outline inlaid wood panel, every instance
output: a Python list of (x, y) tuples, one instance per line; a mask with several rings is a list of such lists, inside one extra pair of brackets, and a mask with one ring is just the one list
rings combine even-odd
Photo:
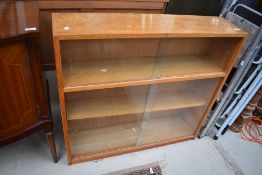
[(18, 40), (18, 42), (0, 45), (0, 53), (1, 57), (0, 62), (0, 101), (0, 137), (3, 138), (6, 136), (9, 136), (26, 128), (34, 124), (38, 121), (40, 116), (37, 111), (37, 106), (35, 93), (31, 75), (30, 62), (29, 58), (27, 54), (24, 42)]

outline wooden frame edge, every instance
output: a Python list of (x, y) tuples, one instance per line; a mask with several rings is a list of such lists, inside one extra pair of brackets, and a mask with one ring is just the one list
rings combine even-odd
[(208, 115), (218, 96), (218, 95), (222, 88), (232, 68), (238, 57), (246, 39), (246, 37), (242, 37), (240, 41), (237, 44), (234, 51), (233, 52), (231, 58), (229, 60), (228, 66), (225, 68), (226, 76), (220, 80), (220, 81), (208, 105), (208, 106), (205, 111), (202, 117), (201, 118), (199, 123), (194, 133), (194, 136), (197, 137), (202, 126), (206, 120)]
[(194, 35), (185, 33), (186, 34), (180, 33), (174, 33), (176, 34), (168, 33), (149, 33), (129, 34), (84, 34), (78, 35), (70, 34), (64, 35), (66, 34), (56, 34), (54, 31), (53, 35), (61, 40), (83, 40), (92, 39), (96, 40), (111, 39), (156, 39), (163, 38), (167, 39), (186, 38), (244, 38), (248, 35), (245, 33), (240, 33), (236, 34), (228, 33), (207, 33), (209, 34), (203, 33), (195, 33)]
[(65, 87), (64, 90), (65, 93), (76, 92), (91, 90), (95, 90), (113, 88), (126, 87), (137, 86), (148, 85), (159, 84), (168, 83), (185, 81), (196, 80), (206, 79), (217, 78), (222, 78), (226, 76), (226, 73), (221, 71), (215, 74), (210, 73), (210, 75), (206, 76), (207, 75), (193, 76), (189, 77), (183, 76), (177, 76), (177, 78), (172, 78), (174, 77), (169, 78), (157, 79), (141, 80), (133, 81), (120, 82), (104, 84), (95, 85), (69, 87)]
[(69, 139), (67, 122), (65, 104), (65, 100), (63, 88), (62, 72), (61, 57), (60, 50), (60, 46), (59, 39), (55, 37), (53, 37), (54, 49), (55, 56), (56, 70), (57, 76), (58, 90), (59, 94), (60, 106), (62, 121), (63, 131), (64, 135), (64, 139), (66, 150), (68, 162), (68, 164), (70, 164), (72, 163), (72, 159), (70, 145)]
[(87, 154), (72, 156), (72, 164), (79, 163), (87, 161), (98, 160), (96, 159), (106, 158), (119, 155), (136, 152), (139, 151), (148, 150), (146, 149), (161, 147), (159, 146), (164, 146), (180, 142), (190, 140), (196, 139), (194, 135), (189, 135), (191, 136), (186, 136), (174, 139), (170, 139), (165, 141), (162, 141), (155, 143), (143, 145), (130, 148), (125, 148), (108, 152), (106, 153), (94, 154), (96, 155), (88, 156)]

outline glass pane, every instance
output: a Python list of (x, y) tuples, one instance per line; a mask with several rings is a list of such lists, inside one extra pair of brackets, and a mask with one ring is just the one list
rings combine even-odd
[(71, 147), (71, 151), (72, 155), (77, 155), (86, 153), (88, 154), (92, 154), (114, 150), (128, 147), (132, 147), (136, 146), (137, 137), (142, 117), (141, 114), (132, 114), (130, 115), (125, 115), (99, 118), (78, 120), (68, 120), (69, 136), (70, 143)]
[(111, 83), (118, 82), (151, 79), (155, 61), (154, 57), (157, 53), (157, 48), (159, 43), (159, 39), (125, 39), (121, 40), (104, 40), (62, 41), (61, 46), (63, 62), (62, 63), (63, 68), (64, 86), (69, 87), (75, 86), (92, 85)]
[(234, 39), (230, 38), (183, 38), (181, 39), (126, 39), (104, 40), (85, 40), (61, 41), (63, 81), (65, 88), (96, 85), (101, 87), (110, 83), (119, 83), (158, 79), (196, 77), (202, 76), (207, 77), (221, 77), (225, 76), (224, 70), (228, 59), (232, 54), (238, 38)]
[(155, 69), (154, 71), (153, 78), (160, 78), (183, 77), (195, 77), (213, 75), (219, 76), (223, 76), (224, 72), (225, 66), (230, 57), (233, 53), (234, 48), (238, 39), (226, 38), (182, 38), (180, 39), (161, 39), (160, 41), (158, 53), (156, 59)]
[(146, 107), (138, 137), (137, 145), (141, 145), (153, 143), (165, 140), (180, 138), (186, 136), (193, 136), (200, 121), (215, 90), (220, 79), (209, 79), (205, 80), (199, 80), (162, 84), (150, 85), (149, 94)]
[(92, 154), (122, 148), (136, 146), (137, 136), (145, 108), (147, 95), (149, 86), (140, 86), (136, 87), (131, 87), (99, 90), (74, 93), (67, 93), (65, 97), (66, 99), (66, 105), (71, 151), (73, 155), (85, 153)]
[(73, 93), (66, 93), (66, 105), (71, 151), (73, 155), (84, 154), (82, 153), (92, 154), (124, 148), (135, 148), (136, 146), (159, 142), (164, 140), (175, 139), (193, 135), (200, 120), (220, 79), (208, 79), (206, 80), (198, 80), (182, 82), (159, 84), (131, 87), (96, 90)]

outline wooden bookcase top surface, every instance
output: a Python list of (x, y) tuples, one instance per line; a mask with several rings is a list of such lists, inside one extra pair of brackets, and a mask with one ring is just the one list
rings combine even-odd
[(247, 33), (241, 30), (221, 17), (201, 16), (179, 15), (155, 14), (135, 14), (129, 13), (125, 14), (115, 13), (53, 13), (53, 37), (61, 39), (99, 39), (122, 38), (164, 38), (187, 37), (243, 37), (247, 36)]

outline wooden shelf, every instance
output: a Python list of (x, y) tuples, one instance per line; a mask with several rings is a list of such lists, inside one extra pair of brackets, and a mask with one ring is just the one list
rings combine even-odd
[[(182, 114), (181, 116), (162, 116), (165, 118), (154, 118), (149, 120), (145, 122), (146, 129), (141, 128), (141, 123), (133, 123), (122, 125), (94, 129), (84, 130), (77, 130), (69, 132), (69, 135), (71, 143), (71, 150), (73, 155), (76, 155), (84, 153), (87, 154), (92, 154), (129, 147), (133, 147), (150, 143), (157, 142), (169, 139), (177, 139), (184, 136), (193, 135), (196, 125), (197, 121), (191, 116), (186, 116)], [(172, 135), (169, 134), (172, 133)]]
[(69, 132), (69, 135), (71, 143), (71, 151), (73, 155), (84, 153), (99, 152), (101, 152), (107, 150), (119, 148), (127, 146), (135, 146), (134, 143), (136, 142), (138, 125), (136, 124), (125, 124), (127, 125), (122, 125), (102, 128), (86, 130), (82, 130)]
[(74, 100), (67, 100), (66, 104), (67, 108), (67, 120), (82, 119), (93, 118), (111, 116), (124, 115), (128, 114), (141, 113), (145, 110), (145, 99), (143, 99), (143, 97), (138, 95), (130, 97), (126, 95), (111, 97), (95, 98), (86, 99)]
[[(66, 101), (67, 111), (67, 120), (83, 119), (111, 116), (128, 115), (127, 114), (145, 113), (146, 100), (145, 95), (141, 94), (128, 94), (126, 95), (121, 95), (101, 97), (90, 98), (70, 99), (70, 98)], [(167, 110), (184, 108), (201, 106), (205, 105), (205, 99), (199, 97), (193, 93), (189, 90), (177, 91), (177, 93), (174, 89), (166, 92), (156, 92), (152, 105), (147, 112), (153, 112)]]
[(185, 80), (201, 79), (219, 77), (224, 77), (225, 75), (221, 67), (214, 63), (211, 58), (200, 56), (175, 56), (171, 57), (143, 57), (122, 59), (123, 58), (81, 62), (63, 63), (63, 74), (64, 92), (68, 92), (89, 90), (109, 88), (130, 86), (150, 84), (166, 82), (171, 82)]
[[(154, 57), (146, 57), (142, 58), (136, 58), (124, 59), (122, 58), (98, 60), (94, 61), (95, 60), (83, 62), (69, 63), (70, 64), (64, 63), (63, 66), (63, 73), (64, 91), (67, 92), (73, 91), (84, 90), (98, 89), (102, 88), (115, 82), (134, 81), (139, 79), (141, 80), (150, 79), (152, 75), (152, 72), (154, 68)], [(103, 72), (106, 68), (107, 72)]]

